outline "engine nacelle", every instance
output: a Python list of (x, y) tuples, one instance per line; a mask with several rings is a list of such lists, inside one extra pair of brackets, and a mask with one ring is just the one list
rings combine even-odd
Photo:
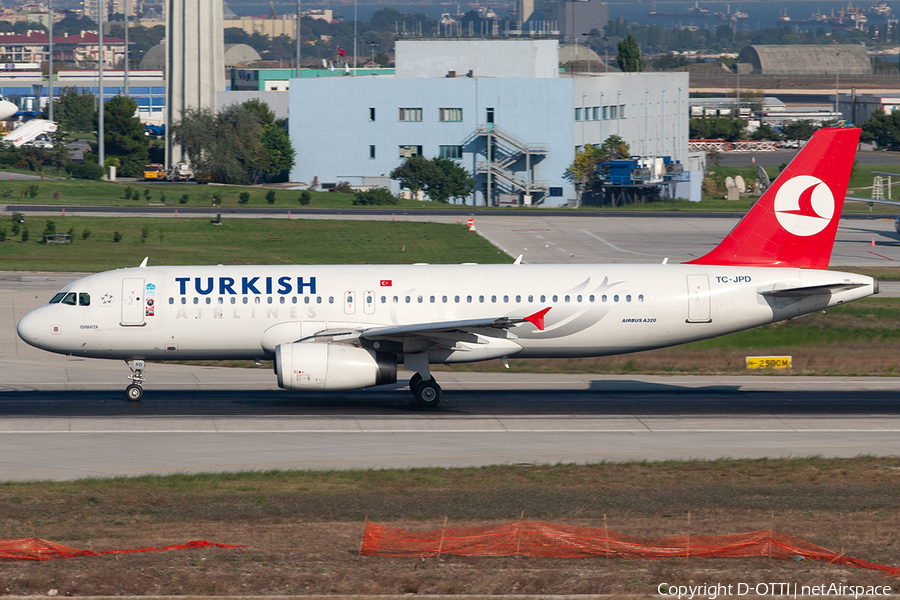
[(395, 383), (397, 378), (397, 358), (395, 354), (383, 353), (343, 344), (310, 342), (304, 343), (296, 342), (288, 344), (279, 344), (275, 350), (275, 369), (279, 387), (289, 390), (321, 391), (326, 390), (335, 391), (357, 389), (378, 385)]

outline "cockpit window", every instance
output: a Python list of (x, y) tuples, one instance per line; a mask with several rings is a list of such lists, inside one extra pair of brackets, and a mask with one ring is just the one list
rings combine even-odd
[(79, 305), (84, 306), (89, 306), (90, 304), (90, 295), (87, 293), (79, 293)]
[(67, 294), (64, 292), (60, 292), (55, 295), (49, 302), (51, 304), (59, 303), (65, 296)]
[(74, 292), (68, 292), (65, 296), (61, 301), (61, 303), (69, 305), (76, 305), (77, 298), (77, 294)]

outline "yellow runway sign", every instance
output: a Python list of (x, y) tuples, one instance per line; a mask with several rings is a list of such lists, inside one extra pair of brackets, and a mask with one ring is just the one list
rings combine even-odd
[(791, 368), (791, 356), (763, 356), (749, 357), (746, 357), (746, 367), (749, 369), (787, 369)]

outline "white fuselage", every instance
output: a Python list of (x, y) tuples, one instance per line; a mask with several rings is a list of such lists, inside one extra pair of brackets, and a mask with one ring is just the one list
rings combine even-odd
[[(522, 318), (548, 307), (543, 331), (528, 322), (518, 324), (482, 345), (498, 344), (493, 352), (446, 352), (432, 357), (432, 362), (459, 362), (506, 356), (529, 357), (575, 357), (627, 353), (699, 340), (803, 315), (876, 293), (878, 284), (871, 278), (848, 273), (799, 269), (680, 265), (420, 265), (149, 267), (116, 270), (81, 278), (62, 290), (89, 295), (89, 304), (60, 302), (39, 307), (22, 319), (17, 329), (25, 341), (44, 350), (87, 357), (131, 359), (249, 359), (273, 357), (276, 346), (328, 331), (497, 317)], [(772, 298), (761, 293), (772, 290), (849, 283), (864, 284), (854, 289), (792, 298)]]

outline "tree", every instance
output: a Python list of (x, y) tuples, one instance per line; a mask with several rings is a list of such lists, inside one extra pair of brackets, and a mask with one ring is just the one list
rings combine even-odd
[(630, 157), (630, 147), (619, 135), (611, 135), (599, 146), (587, 145), (581, 150), (576, 151), (575, 159), (564, 174), (564, 178), (573, 182), (579, 195), (586, 191), (594, 191), (600, 187), (600, 165), (605, 162), (624, 159)]
[(462, 199), (471, 195), (475, 188), (475, 179), (461, 166), (454, 160), (447, 158), (435, 157), (432, 161), (436, 178), (426, 183), (425, 192), (432, 201), (447, 202), (451, 199)]
[(629, 33), (627, 37), (618, 43), (618, 52), (617, 59), (620, 70), (624, 72), (640, 72), (644, 70), (644, 60), (639, 46), (637, 41), (633, 35)]
[[(54, 109), (54, 118), (59, 128), (72, 132), (93, 132), (96, 124), (95, 96), (89, 92), (79, 92), (74, 86), (61, 89), (59, 97), (54, 99), (53, 103)], [(49, 118), (49, 114), (44, 114), (45, 118)]]
[(900, 150), (900, 111), (893, 111), (887, 114), (882, 111), (877, 111), (868, 119), (861, 124), (862, 129), (862, 133), (861, 137), (863, 141), (872, 142), (874, 141), (880, 149), (893, 151)]
[(135, 115), (138, 109), (137, 102), (132, 98), (119, 95), (108, 100), (105, 105), (104, 117), (105, 139), (105, 151), (108, 156), (117, 158), (120, 162), (117, 170), (122, 176), (131, 177), (140, 177), (149, 159), (149, 139), (145, 134), (145, 127)]
[(786, 139), (801, 140), (808, 140), (813, 134), (817, 128), (807, 121), (798, 121), (782, 127), (782, 132)]
[(393, 170), (390, 175), (391, 179), (398, 181), (402, 187), (411, 191), (414, 196), (420, 191), (423, 191), (430, 181), (434, 180), (438, 176), (435, 172), (436, 167), (431, 161), (420, 156), (408, 158), (403, 164)]
[(779, 133), (774, 130), (770, 125), (763, 123), (754, 131), (750, 134), (750, 138), (754, 140), (760, 140), (779, 141), (783, 138)]

